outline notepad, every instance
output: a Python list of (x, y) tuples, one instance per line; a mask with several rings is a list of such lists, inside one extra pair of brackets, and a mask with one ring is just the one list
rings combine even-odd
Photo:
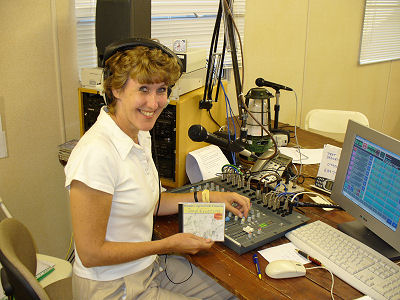
[(43, 279), (53, 271), (54, 271), (55, 264), (53, 263), (41, 260), (37, 260), (36, 277), (38, 280), (39, 281)]

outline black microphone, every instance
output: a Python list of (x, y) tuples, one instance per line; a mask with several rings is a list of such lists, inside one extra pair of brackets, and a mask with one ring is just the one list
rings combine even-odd
[(262, 78), (257, 78), (255, 82), (255, 84), (259, 87), (264, 87), (262, 86), (269, 87), (270, 87), (276, 90), (282, 89), (285, 90), (289, 91), (293, 91), (293, 89), (289, 87), (279, 84), (267, 81), (266, 81)]
[(199, 125), (193, 125), (189, 128), (188, 133), (190, 139), (196, 142), (206, 142), (217, 146), (229, 151), (236, 152), (243, 155), (247, 157), (251, 157), (257, 159), (258, 157), (242, 146), (238, 144), (217, 136), (213, 134), (208, 132), (203, 126)]

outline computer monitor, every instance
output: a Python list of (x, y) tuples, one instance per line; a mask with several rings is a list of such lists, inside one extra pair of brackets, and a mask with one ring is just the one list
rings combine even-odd
[(339, 229), (366, 244), (380, 253), (393, 260), (400, 258), (400, 151), (400, 141), (350, 120), (348, 124), (332, 192), (331, 199), (339, 205), (357, 220), (339, 225)]

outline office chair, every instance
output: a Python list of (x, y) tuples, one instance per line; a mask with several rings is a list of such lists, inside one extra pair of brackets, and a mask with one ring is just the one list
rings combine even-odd
[(353, 120), (365, 126), (369, 127), (369, 123), (368, 119), (365, 115), (360, 112), (352, 111), (337, 110), (319, 109), (313, 109), (307, 113), (305, 120), (305, 129), (326, 136), (333, 138), (339, 141), (343, 142), (344, 138), (347, 128), (347, 124), (349, 119)]
[(72, 299), (72, 278), (70, 277), (57, 281), (44, 288), (42, 286), (35, 277), (37, 264), (36, 247), (35, 243), (28, 229), (20, 222), (13, 218), (7, 218), (0, 222), (0, 261), (3, 267), (1, 271), (1, 282), (6, 295), (11, 299), (20, 300), (30, 299), (37, 300), (68, 300)]

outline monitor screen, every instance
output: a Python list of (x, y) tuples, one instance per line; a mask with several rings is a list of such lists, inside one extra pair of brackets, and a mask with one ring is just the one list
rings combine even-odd
[[(381, 249), (381, 243), (389, 244), (382, 247), (389, 247), (389, 252), (400, 251), (400, 231), (399, 227), (400, 215), (400, 141), (394, 139), (370, 128), (361, 125), (353, 121), (349, 121), (345, 139), (342, 150), (331, 198), (357, 220), (353, 225), (338, 227), (347, 233), (371, 246), (379, 252), (388, 251)], [(380, 237), (377, 241), (373, 240), (375, 235)], [(393, 259), (393, 255), (384, 254)]]

